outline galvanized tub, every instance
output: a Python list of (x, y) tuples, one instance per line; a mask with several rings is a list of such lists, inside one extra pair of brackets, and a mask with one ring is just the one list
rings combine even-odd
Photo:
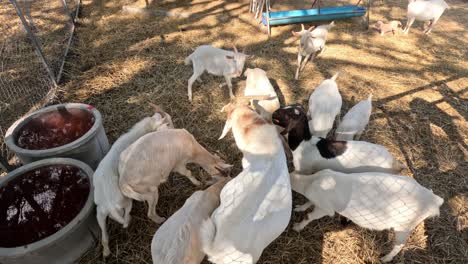
[[(92, 182), (93, 170), (83, 162), (76, 160), (65, 158), (53, 158), (34, 162), (21, 167), (11, 172), (6, 176), (0, 179), (0, 187), (19, 176), (39, 168), (54, 165), (69, 165), (80, 169), (87, 177), (89, 181), (89, 193), (85, 203), (81, 210), (71, 221), (55, 233), (35, 242), (23, 246), (13, 247), (0, 247), (0, 263), (5, 264), (65, 264), (72, 263), (76, 260), (93, 245), (95, 244), (98, 231), (98, 227), (95, 215), (95, 209), (93, 197), (94, 192)], [(7, 236), (0, 239), (9, 239)]]
[[(96, 169), (100, 161), (109, 150), (109, 143), (104, 129), (101, 115), (97, 109), (90, 105), (77, 103), (68, 103), (66, 104), (53, 105), (36, 111), (16, 121), (8, 130), (6, 134), (5, 141), (8, 148), (16, 154), (23, 164), (27, 164), (31, 162), (43, 159), (55, 157), (65, 157), (80, 160), (88, 164), (91, 168)], [(45, 149), (27, 149), (18, 145), (19, 132), (26, 126), (36, 122), (43, 117), (61, 111), (77, 111), (86, 112), (92, 115), (94, 119), (94, 123), (88, 131), (80, 137), (75, 140), (64, 145)], [(52, 134), (57, 132), (49, 131)]]

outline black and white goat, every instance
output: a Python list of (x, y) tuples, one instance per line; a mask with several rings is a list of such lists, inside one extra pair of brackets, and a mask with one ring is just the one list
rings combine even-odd
[(287, 134), (288, 144), (292, 151), (295, 170), (301, 173), (313, 173), (325, 169), (331, 169), (337, 171), (348, 173), (367, 172), (376, 172), (397, 173), (404, 169), (405, 165), (395, 159), (389, 151), (383, 146), (362, 141), (336, 141), (312, 136), (307, 121), (307, 117), (303, 108), (297, 105), (282, 107), (273, 113), (272, 118), (274, 124), (284, 129), (281, 134)]

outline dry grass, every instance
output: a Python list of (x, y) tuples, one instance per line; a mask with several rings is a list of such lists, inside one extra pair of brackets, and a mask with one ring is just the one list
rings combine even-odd
[[(468, 73), (466, 31), (468, 5), (460, 0), (448, 1), (452, 8), (446, 12), (430, 36), (422, 35), (421, 23), (416, 23), (409, 35), (381, 37), (364, 29), (359, 19), (339, 21), (331, 33), (326, 51), (313, 63), (308, 64), (299, 81), (294, 81), (297, 42), (289, 32), (300, 27), (296, 25), (276, 27), (270, 40), (247, 12), (248, 1), (208, 1), (204, 0), (156, 1), (151, 8), (188, 12), (192, 15), (184, 19), (125, 15), (120, 12), (123, 5), (143, 5), (142, 0), (137, 3), (127, 0), (101, 1), (85, 0), (72, 61), (68, 71), (65, 100), (85, 102), (96, 106), (103, 114), (108, 135), (112, 141), (143, 117), (152, 113), (148, 102), (160, 104), (172, 115), (175, 125), (187, 129), (208, 149), (220, 151), (240, 171), (240, 154), (231, 137), (218, 142), (225, 117), (218, 111), (228, 100), (227, 89), (217, 88), (222, 78), (203, 75), (204, 83), (194, 85), (194, 100), (191, 105), (186, 98), (186, 86), (192, 68), (184, 65), (183, 60), (196, 46), (207, 43), (228, 49), (233, 42), (257, 56), (246, 65), (265, 69), (282, 94), (283, 103), (305, 103), (312, 90), (324, 79), (337, 71), (341, 72), (338, 82), (344, 101), (344, 111), (370, 93), (374, 95), (374, 113), (364, 140), (384, 145), (410, 168), (405, 174), (413, 177), (445, 199), (439, 218), (427, 221), (416, 229), (402, 253), (394, 261), (408, 263), (466, 263), (468, 256), (468, 239), (467, 128), (466, 120), (468, 113), (467, 93)], [(354, 225), (342, 226), (337, 218), (326, 218), (311, 223), (300, 235), (289, 228), (265, 250), (259, 263), (378, 263), (380, 255), (389, 252), (391, 245), (392, 232), (374, 232), (360, 229)], [(105, 263), (151, 263), (150, 244), (153, 235), (158, 226), (145, 217), (145, 205), (136, 202), (130, 227), (126, 231), (111, 221), (111, 254)], [(185, 178), (175, 175), (161, 189), (157, 210), (160, 215), (169, 216), (177, 210), (196, 188)], [(371, 19), (398, 19), (405, 22), (406, 1), (375, 1)], [(83, 255), (80, 263), (103, 263), (100, 245)], [(235, 80), (236, 94), (243, 88), (244, 80)], [(292, 223), (304, 218), (304, 214), (293, 213)], [(295, 1), (278, 1), (286, 8)], [(294, 203), (302, 202), (303, 198), (295, 195)], [(194, 168), (195, 174), (201, 173), (199, 168)]]
[[(9, 157), (3, 138), (5, 132), (15, 120), (29, 111), (42, 107), (46, 96), (53, 86), (45, 68), (35, 50), (17, 14), (13, 5), (10, 1), (0, 0), (0, 110), (0, 153)], [(69, 21), (69, 17), (65, 12), (61, 1), (36, 0), (32, 1), (22, 1), (17, 1), (20, 9), (28, 22), (32, 24), (32, 30), (41, 46), (44, 55), (55, 75), (58, 73), (64, 57), (65, 48), (71, 32), (71, 25)], [(76, 0), (65, 0), (73, 11), (76, 6)]]

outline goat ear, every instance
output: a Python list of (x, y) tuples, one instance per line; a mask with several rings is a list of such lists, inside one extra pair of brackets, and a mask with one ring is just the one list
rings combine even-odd
[(224, 138), (231, 129), (232, 127), (232, 123), (230, 119), (228, 119), (228, 121), (227, 119), (221, 135), (218, 140), (220, 140)]
[(307, 30), (310, 32), (317, 26), (312, 26)]
[(230, 56), (226, 55), (227, 60), (228, 59), (232, 59), (231, 60), (235, 58), (232, 56)]

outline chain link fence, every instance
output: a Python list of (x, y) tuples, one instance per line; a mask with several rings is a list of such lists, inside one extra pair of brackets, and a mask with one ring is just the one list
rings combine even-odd
[(5, 132), (12, 123), (25, 114), (43, 106), (54, 100), (58, 85), (62, 78), (65, 61), (73, 36), (76, 20), (82, 0), (0, 0), (0, 170), (5, 161), (12, 157), (4, 143)]

